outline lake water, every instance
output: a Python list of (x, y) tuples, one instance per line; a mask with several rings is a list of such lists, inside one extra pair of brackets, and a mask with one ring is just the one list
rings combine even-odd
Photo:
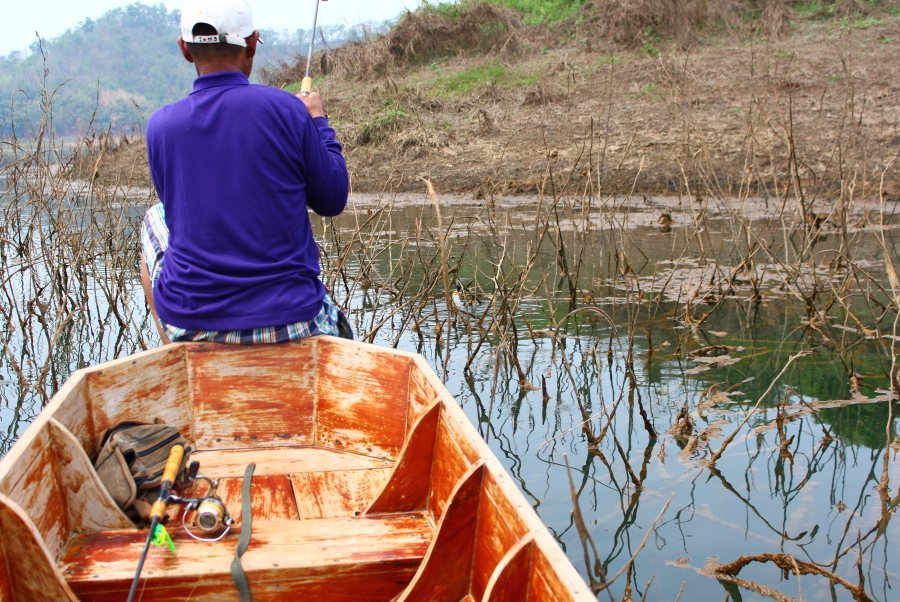
[[(843, 226), (825, 224), (817, 235), (805, 237), (770, 219), (775, 202), (757, 198), (740, 206), (671, 199), (584, 201), (441, 198), (441, 224), (428, 198), (357, 196), (340, 219), (313, 221), (324, 254), (325, 278), (336, 300), (347, 307), (356, 331), (374, 343), (424, 354), (585, 578), (600, 584), (634, 558), (633, 565), (607, 591), (620, 600), (629, 582), (632, 596), (650, 599), (766, 599), (763, 594), (714, 579), (708, 567), (754, 554), (783, 553), (823, 567), (856, 585), (863, 574), (867, 595), (887, 602), (900, 576), (896, 509), (900, 465), (892, 454), (887, 463), (888, 490), (879, 492), (886, 450), (897, 451), (898, 422), (889, 420), (888, 390), (896, 308), (890, 304), (884, 253), (899, 265), (897, 220), (877, 207), (853, 208)], [(62, 268), (47, 255), (17, 256), (14, 237), (3, 236), (3, 357), (0, 361), (2, 448), (5, 452), (70, 371), (153, 345), (157, 339), (143, 306), (135, 263), (133, 230), (144, 204), (125, 199), (118, 209), (101, 212), (75, 202), (70, 213), (101, 233), (115, 213), (120, 237), (91, 248), (130, 249), (119, 262), (94, 252), (88, 268), (65, 267), (79, 311), (59, 329), (66, 312), (44, 313), (52, 337), (28, 310), (30, 299), (55, 306), (42, 290)], [(788, 576), (772, 564), (750, 564), (739, 576), (797, 599), (850, 600), (848, 591), (819, 575)], [(449, 283), (463, 288), (462, 310), (448, 312), (441, 265), (439, 232), (444, 232)], [(581, 533), (573, 516), (573, 491), (587, 530)], [(731, 435), (735, 436), (713, 467), (707, 462)], [(738, 430), (746, 412), (760, 400), (760, 409)]]

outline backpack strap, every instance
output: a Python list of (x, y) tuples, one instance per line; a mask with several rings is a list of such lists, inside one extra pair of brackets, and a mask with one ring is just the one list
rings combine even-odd
[(232, 578), (240, 594), (241, 602), (251, 602), (251, 594), (249, 584), (241, 563), (241, 557), (246, 551), (250, 543), (252, 527), (252, 520), (251, 487), (252, 477), (255, 467), (255, 463), (250, 463), (246, 468), (243, 479), (242, 492), (241, 530), (234, 558), (231, 565)]

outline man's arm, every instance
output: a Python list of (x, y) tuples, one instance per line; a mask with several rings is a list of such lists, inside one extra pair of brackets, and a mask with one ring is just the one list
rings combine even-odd
[(306, 106), (314, 127), (303, 128), (302, 152), (306, 169), (307, 203), (317, 214), (324, 216), (336, 216), (342, 212), (346, 204), (349, 191), (349, 179), (341, 145), (333, 129), (328, 123), (319, 95), (314, 92), (307, 96), (297, 95)]

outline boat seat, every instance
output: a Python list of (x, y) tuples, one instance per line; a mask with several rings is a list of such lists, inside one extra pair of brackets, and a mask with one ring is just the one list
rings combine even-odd
[[(417, 570), (433, 536), (433, 526), (425, 513), (407, 513), (373, 517), (353, 517), (311, 520), (254, 520), (251, 543), (241, 560), (255, 598), (269, 600), (297, 600), (308, 594), (315, 600), (333, 600), (390, 599), (401, 592)], [(142, 600), (239, 600), (239, 595), (232, 582), (230, 568), (238, 535), (235, 530), (219, 543), (196, 542), (174, 526), (170, 531), (177, 549), (177, 557), (165, 548), (152, 547), (142, 574), (152, 580), (152, 586), (139, 591)], [(72, 539), (59, 566), (70, 587), (81, 600), (122, 600), (127, 592), (146, 537), (146, 531), (113, 531), (78, 535)]]
[[(335, 449), (312, 446), (294, 447), (211, 450), (200, 450), (193, 453), (190, 459), (200, 461), (200, 474), (221, 480), (218, 492), (232, 516), (239, 522), (242, 480), (245, 468), (251, 462), (255, 463), (252, 492), (254, 517), (265, 519), (302, 519), (347, 517), (359, 515), (371, 502), (390, 476), (394, 463), (387, 460)], [(206, 485), (202, 484), (192, 492), (198, 494), (205, 490)]]
[(212, 478), (231, 477), (241, 477), (247, 465), (252, 462), (256, 467), (253, 475), (260, 476), (316, 472), (391, 468), (394, 463), (388, 460), (340, 450), (315, 446), (285, 446), (287, 447), (210, 450), (201, 449), (192, 453), (191, 459), (200, 462), (200, 473)]

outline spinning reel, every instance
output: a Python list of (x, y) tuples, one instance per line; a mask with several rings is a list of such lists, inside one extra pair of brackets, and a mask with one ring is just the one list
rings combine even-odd
[(235, 520), (230, 516), (224, 503), (217, 493), (219, 479), (214, 479), (198, 474), (199, 464), (193, 461), (188, 469), (189, 482), (204, 481), (210, 485), (205, 497), (191, 498), (184, 498), (174, 495), (170, 496), (169, 503), (185, 504), (185, 508), (182, 514), (182, 525), (186, 533), (196, 540), (207, 542), (218, 542), (226, 536)]

